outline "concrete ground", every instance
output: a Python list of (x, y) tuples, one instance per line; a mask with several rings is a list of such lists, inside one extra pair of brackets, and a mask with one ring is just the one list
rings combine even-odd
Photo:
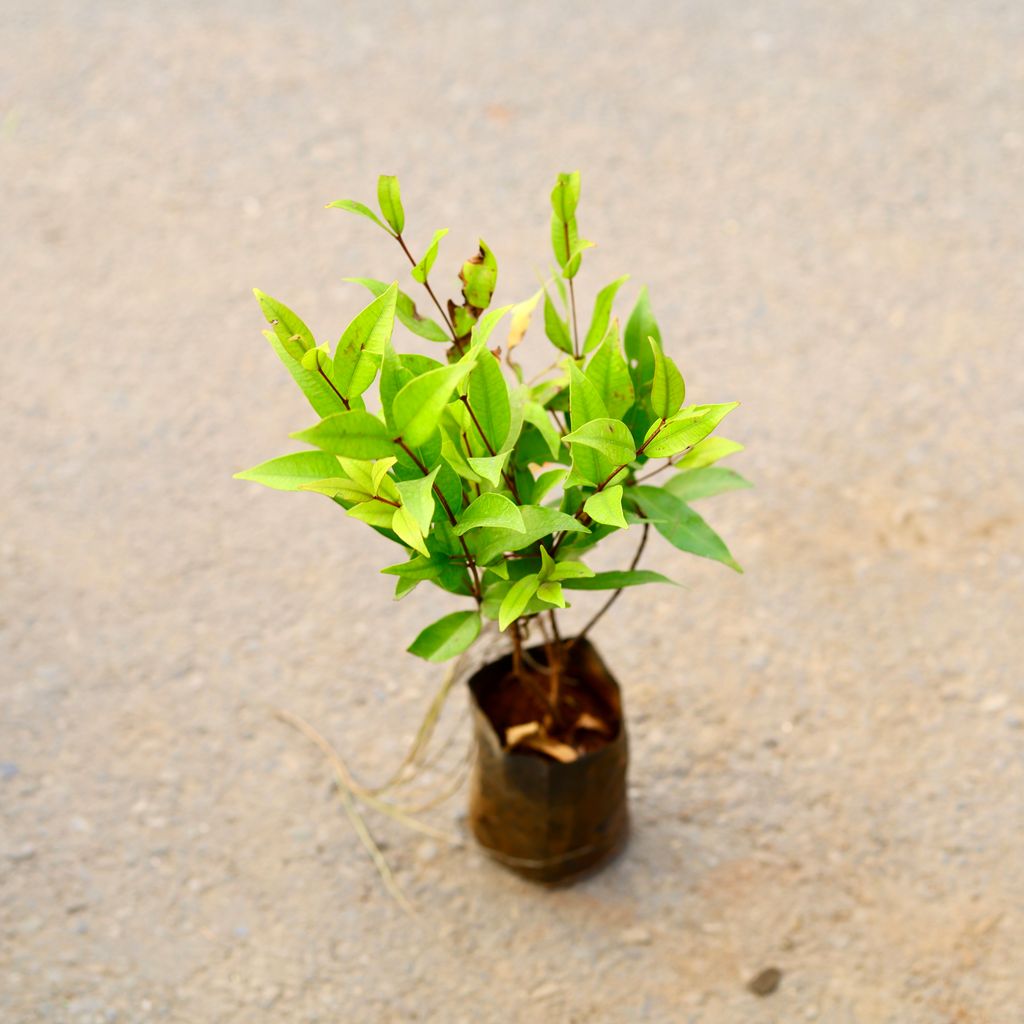
[[(0, 67), (0, 260), (5, 306), (0, 498), (0, 1020), (7, 1022), (605, 1022), (1011, 1024), (1024, 1019), (1024, 678), (1022, 667), (1024, 324), (1024, 7), (1002, 2), (556, 4), (249, 2), (89, 3), (0, 0), (5, 48)], [(404, 751), (440, 674), (401, 650), (445, 602), (418, 594), (392, 604), (385, 545), (319, 497), (277, 494), (231, 480), (231, 472), (291, 449), (287, 434), (313, 419), (261, 337), (254, 284), (294, 305), (324, 339), (334, 338), (364, 298), (343, 276), (406, 274), (382, 233), (322, 204), (345, 195), (371, 200), (378, 171), (400, 175), (415, 244), (446, 224), (438, 282), (484, 237), (500, 258), (499, 302), (525, 298), (547, 258), (548, 190), (557, 169), (582, 169), (581, 231), (598, 242), (579, 281), (584, 307), (599, 286), (628, 270), (627, 303), (644, 281), (694, 400), (743, 400), (727, 431), (749, 447), (734, 463), (759, 485), (706, 507), (748, 572), (741, 577), (659, 545), (647, 560), (689, 586), (631, 593), (596, 638), (624, 685), (633, 738), (634, 839), (624, 858), (574, 889), (543, 892), (493, 866), (469, 843), (449, 847), (372, 814), (369, 819), (419, 916), (409, 919), (387, 895), (347, 821), (322, 756), (272, 714), (283, 707), (314, 723), (370, 782), (384, 778)], [(463, 829), (463, 792), (427, 819), (449, 832)], [(468, 738), (460, 694), (449, 714), (453, 768)], [(745, 983), (768, 965), (784, 972), (777, 993), (757, 998)]]

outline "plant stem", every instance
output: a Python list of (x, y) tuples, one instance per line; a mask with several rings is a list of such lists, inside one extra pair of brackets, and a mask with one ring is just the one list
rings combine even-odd
[[(651, 436), (646, 439), (635, 452), (634, 459), (627, 463), (618, 466), (598, 484), (594, 492), (595, 494), (601, 492), (622, 470), (627, 468), (646, 448), (658, 435), (666, 424), (666, 420), (662, 419), (658, 427)], [(567, 534), (566, 532), (562, 532), (554, 540), (551, 553), (553, 557)], [(581, 504), (574, 517), (585, 524), (589, 517)]]
[[(460, 395), (460, 400), (464, 405), (474, 425), (490, 456), (495, 457), (497, 453), (487, 438), (482, 426), (472, 408), (467, 395)], [(502, 476), (510, 491), (518, 504), (522, 503), (513, 477), (508, 471), (503, 469)], [(463, 432), (463, 437), (466, 441), (468, 450), (468, 439)]]
[(317, 361), (317, 370), (319, 374), (341, 401), (347, 411), (351, 409), (350, 404), (344, 395), (342, 395), (335, 385), (325, 373), (320, 365), (318, 356)]
[[(478, 606), (482, 605), (482, 590), (476, 562), (466, 543), (465, 538), (459, 535), (460, 544), (463, 550), (472, 579), (473, 587), (473, 596)], [(399, 436), (393, 440), (409, 457), (425, 477), (430, 473), (425, 465), (405, 443)], [(457, 525), (457, 520), (447, 500), (436, 483), (431, 486), (433, 492), (442, 506), (449, 521), (452, 526)]]
[(554, 611), (550, 611), (548, 616), (554, 640), (549, 651), (549, 665), (552, 670), (549, 687), (549, 701), (553, 710), (555, 722), (560, 724), (561, 719), (560, 710), (561, 682), (564, 645), (559, 632)]
[[(618, 588), (608, 599), (587, 623), (577, 636), (568, 643), (568, 649), (572, 648), (575, 644), (584, 638), (591, 629), (611, 607), (622, 593), (624, 588)], [(641, 540), (636, 552), (629, 566), (628, 571), (633, 571), (638, 564), (647, 542), (650, 528), (649, 522), (645, 522), (643, 527)]]
[[(460, 348), (453, 324), (437, 298), (427, 280), (424, 280), (423, 284), (426, 290), (442, 317), (444, 322), (450, 333), (453, 341)], [(406, 244), (400, 233), (393, 236), (398, 242), (413, 267), (416, 267), (416, 261), (406, 245)]]

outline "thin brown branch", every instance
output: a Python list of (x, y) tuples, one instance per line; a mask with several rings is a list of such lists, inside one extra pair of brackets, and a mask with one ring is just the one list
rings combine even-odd
[[(450, 333), (454, 343), (459, 347), (459, 342), (452, 322), (433, 291), (428, 281), (424, 280), (423, 285), (434, 304), (440, 313), (444, 322)], [(415, 267), (417, 262), (409, 250), (401, 234), (396, 234), (394, 236), (409, 260), (411, 265)]]
[[(465, 541), (464, 537), (459, 536), (460, 545), (463, 550), (472, 579), (473, 596), (478, 606), (482, 604), (482, 589), (477, 564)], [(457, 520), (446, 498), (435, 482), (432, 486), (432, 491), (440, 503), (451, 525), (457, 525)], [(425, 465), (405, 443), (402, 438), (398, 437), (393, 440), (409, 457), (424, 476), (429, 475), (429, 471)]]

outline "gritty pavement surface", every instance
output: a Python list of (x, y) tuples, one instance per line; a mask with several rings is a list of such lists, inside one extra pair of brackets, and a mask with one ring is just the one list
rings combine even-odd
[[(583, 4), (231, 2), (114, 3), (2, 0), (0, 260), (5, 306), (0, 498), (0, 1018), (2, 1022), (602, 1022), (1011, 1024), (1024, 1020), (1024, 543), (1024, 338), (1024, 7), (1008, 2)], [(405, 276), (402, 259), (378, 230), (322, 204), (344, 196), (371, 199), (378, 171), (400, 175), (414, 243), (449, 225), (436, 275), (449, 278), (481, 234), (500, 257), (499, 302), (525, 298), (547, 261), (548, 188), (557, 169), (583, 171), (582, 233), (598, 242), (579, 282), (585, 308), (600, 285), (628, 271), (627, 303), (644, 282), (695, 401), (743, 400), (727, 431), (749, 446), (734, 464), (758, 484), (705, 507), (748, 571), (744, 577), (659, 546), (647, 561), (688, 586), (629, 594), (595, 637), (624, 685), (631, 725), (634, 837), (624, 857), (581, 885), (548, 893), (504, 873), (467, 842), (448, 845), (371, 814), (369, 820), (418, 916), (407, 918), (384, 890), (347, 820), (322, 755), (272, 714), (282, 707), (317, 725), (365, 780), (383, 780), (402, 756), (440, 674), (401, 651), (451, 601), (420, 594), (392, 603), (387, 545), (318, 497), (280, 494), (230, 480), (231, 472), (288, 450), (312, 414), (261, 338), (254, 284), (294, 306), (329, 340), (365, 300), (346, 275)], [(440, 765), (453, 772), (469, 738), (460, 693), (444, 722), (457, 738)], [(464, 836), (464, 792), (426, 817), (438, 828)], [(758, 996), (748, 985), (771, 966), (782, 972), (776, 991)], [(606, 554), (609, 568), (627, 558), (631, 543)]]

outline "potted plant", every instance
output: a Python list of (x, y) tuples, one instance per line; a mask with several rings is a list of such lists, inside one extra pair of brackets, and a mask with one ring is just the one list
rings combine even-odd
[[(444, 615), (417, 635), (408, 651), (437, 663), (464, 654), (492, 621), (503, 645), (465, 668), (479, 744), (469, 815), (475, 836), (492, 855), (526, 876), (552, 882), (589, 868), (617, 849), (625, 836), (627, 743), (620, 690), (589, 639), (592, 628), (628, 586), (669, 582), (662, 574), (637, 567), (652, 529), (679, 549), (740, 569), (723, 542), (689, 503), (748, 484), (738, 475), (715, 464), (743, 446), (711, 434), (736, 403), (686, 405), (683, 376), (665, 350), (644, 289), (621, 333), (612, 309), (624, 276), (598, 291), (589, 323), (579, 323), (574, 282), (589, 244), (578, 235), (579, 174), (559, 174), (552, 195), (551, 237), (557, 268), (535, 295), (513, 307), (490, 310), (497, 281), (496, 257), (485, 243), (460, 267), (460, 299), (441, 304), (431, 280), (443, 229), (417, 259), (404, 237), (405, 217), (397, 179), (383, 175), (378, 182), (379, 216), (362, 203), (344, 199), (328, 205), (369, 218), (397, 242), (440, 319), (424, 315), (397, 284), (357, 278), (374, 296), (331, 348), (317, 343), (306, 324), (285, 305), (258, 291), (256, 296), (271, 328), (265, 335), (320, 419), (292, 437), (311, 446), (236, 475), (274, 488), (322, 493), (398, 547), (397, 560), (380, 571), (395, 577), (396, 599), (427, 583), (464, 600), (465, 608)], [(545, 333), (556, 351), (548, 369), (529, 381), (514, 358), (535, 309), (542, 304)], [(620, 529), (639, 534), (635, 555), (626, 569), (597, 572), (587, 564), (595, 546)], [(606, 600), (573, 637), (559, 626), (559, 614), (578, 591), (606, 591)], [(438, 358), (396, 350), (392, 337), (395, 319), (414, 334), (438, 345)], [(492, 347), (496, 326), (508, 314), (511, 326), (503, 348)]]

